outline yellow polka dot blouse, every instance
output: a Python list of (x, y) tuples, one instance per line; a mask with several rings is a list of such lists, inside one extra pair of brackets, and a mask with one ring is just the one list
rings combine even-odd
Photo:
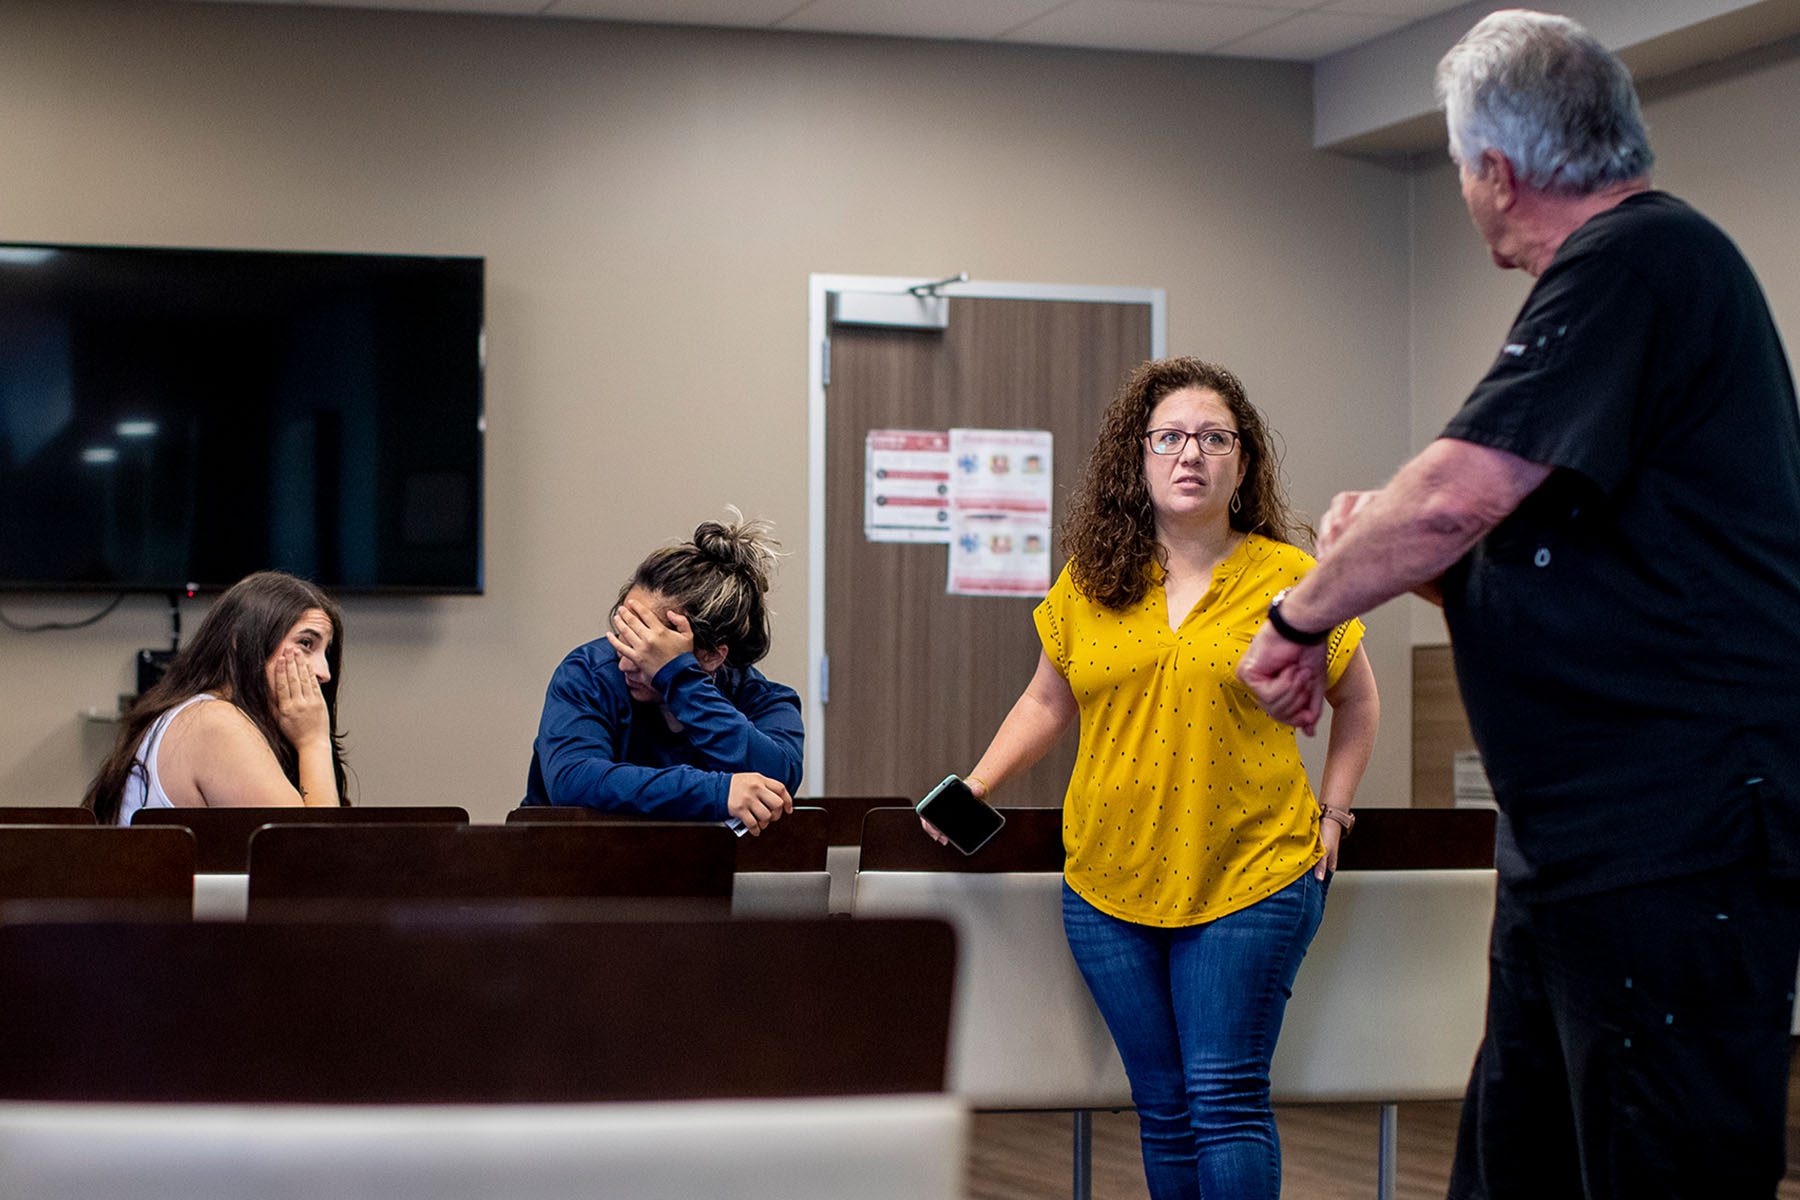
[[(1173, 928), (1212, 920), (1261, 900), (1299, 878), (1322, 855), (1317, 805), (1298, 752), (1295, 730), (1268, 717), (1233, 673), (1276, 592), (1299, 581), (1314, 561), (1298, 548), (1251, 534), (1215, 569), (1212, 585), (1177, 629), (1171, 629), (1160, 575), (1141, 602), (1126, 611), (1111, 611), (1081, 595), (1065, 569), (1034, 615), (1045, 653), (1069, 682), (1080, 711), (1080, 743), (1063, 810), (1065, 876), (1072, 889), (1102, 911), (1132, 922)], [(1354, 619), (1335, 631), (1330, 643), (1329, 680), (1335, 684), (1364, 633)]]

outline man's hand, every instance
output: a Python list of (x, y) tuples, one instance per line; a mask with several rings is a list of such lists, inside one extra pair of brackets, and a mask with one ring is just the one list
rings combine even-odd
[(1338, 493), (1320, 521), (1314, 549), (1314, 558), (1323, 558), (1339, 540), (1360, 513), (1379, 492), (1371, 490)]
[(1238, 664), (1236, 674), (1270, 716), (1281, 722), (1295, 726), (1311, 737), (1323, 709), (1326, 678), (1327, 645), (1301, 646), (1282, 637), (1266, 622), (1255, 637)]

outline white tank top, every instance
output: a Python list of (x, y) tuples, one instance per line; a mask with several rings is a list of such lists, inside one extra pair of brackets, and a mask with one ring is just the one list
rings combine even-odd
[(136, 751), (134, 768), (128, 775), (121, 796), (116, 824), (128, 826), (134, 813), (143, 808), (170, 808), (175, 807), (161, 785), (158, 765), (161, 740), (168, 726), (177, 715), (194, 704), (217, 698), (210, 694), (199, 693), (172, 707), (159, 716), (146, 731)]

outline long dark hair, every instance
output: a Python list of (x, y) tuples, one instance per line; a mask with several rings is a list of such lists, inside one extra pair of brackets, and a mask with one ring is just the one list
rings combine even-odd
[(766, 595), (780, 544), (774, 540), (770, 521), (744, 518), (734, 509), (732, 522), (704, 522), (695, 529), (692, 540), (652, 552), (639, 566), (619, 592), (619, 604), (634, 586), (659, 594), (688, 619), (697, 650), (710, 651), (725, 646), (729, 664), (739, 667), (749, 667), (767, 654), (771, 637)]
[(1244, 480), (1238, 489), (1239, 508), (1228, 515), (1231, 528), (1292, 544), (1311, 538), (1312, 530), (1292, 513), (1282, 485), (1279, 456), (1270, 430), (1234, 372), (1191, 356), (1145, 361), (1127, 378), (1103, 416), (1102, 429), (1073, 500), (1061, 539), (1074, 582), (1085, 596), (1116, 612), (1140, 601), (1151, 585), (1150, 563), (1166, 566), (1166, 552), (1157, 544), (1154, 516), (1144, 469), (1144, 438), (1151, 413), (1166, 396), (1186, 388), (1205, 388), (1217, 394), (1234, 416), (1245, 466)]
[(343, 653), (343, 617), (336, 603), (315, 585), (283, 572), (267, 571), (250, 575), (226, 591), (212, 607), (185, 648), (171, 662), (163, 678), (136, 701), (123, 718), (117, 742), (82, 800), (102, 825), (115, 822), (126, 783), (134, 773), (147, 779), (147, 768), (136, 756), (144, 733), (163, 713), (198, 693), (224, 693), (259, 728), (289, 780), (298, 786), (298, 756), (280, 730), (264, 668), (289, 631), (309, 609), (323, 610), (329, 618), (332, 633), (325, 655), (331, 678), (320, 686), (330, 716), (333, 768), (340, 804), (348, 804), (342, 746), (336, 723), (336, 703)]

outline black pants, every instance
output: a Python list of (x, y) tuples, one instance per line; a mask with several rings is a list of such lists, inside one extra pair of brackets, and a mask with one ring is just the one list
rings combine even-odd
[(1770, 1200), (1785, 1169), (1785, 1119), (1797, 959), (1800, 955), (1800, 883), (1770, 880), (1756, 865), (1743, 866), (1561, 901), (1527, 904), (1500, 887), (1492, 936), (1487, 1028), (1465, 1099), (1449, 1195), (1457, 1200), (1649, 1200), (1662, 1197)]

